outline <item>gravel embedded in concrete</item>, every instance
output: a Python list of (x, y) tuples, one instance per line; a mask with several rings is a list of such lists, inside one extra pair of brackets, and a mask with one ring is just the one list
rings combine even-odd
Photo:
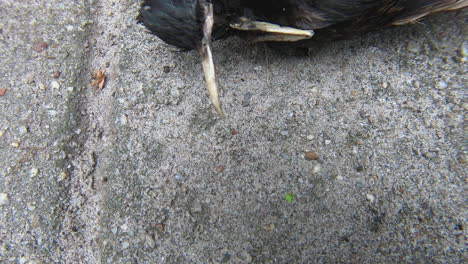
[[(0, 205), (0, 263), (372, 263), (460, 263), (464, 260), (466, 215), (464, 190), (466, 174), (465, 134), (466, 54), (466, 12), (438, 15), (419, 24), (398, 27), (367, 34), (352, 40), (338, 41), (315, 47), (298, 57), (294, 51), (272, 49), (263, 44), (251, 44), (236, 38), (214, 42), (213, 50), (226, 120), (217, 116), (208, 98), (197, 52), (175, 52), (135, 22), (139, 1), (19, 1), (5, 0), (0, 2), (0, 88), (5, 92), (0, 98)], [(93, 73), (101, 69), (107, 74), (104, 89), (91, 88)], [(304, 159), (305, 149), (320, 153), (320, 159), (312, 162)], [(284, 200), (287, 193), (294, 194), (294, 203)]]

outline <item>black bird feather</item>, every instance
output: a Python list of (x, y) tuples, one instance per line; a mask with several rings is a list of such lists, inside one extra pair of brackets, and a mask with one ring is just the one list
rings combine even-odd
[[(316, 31), (314, 38), (319, 40), (332, 39), (346, 35), (351, 35), (357, 32), (367, 31), (393, 25), (399, 25), (414, 22), (427, 15), (437, 12), (462, 8), (468, 6), (468, 0), (278, 0), (274, 1), (268, 0), (213, 0), (215, 15), (213, 34), (215, 38), (228, 32), (236, 34), (234, 30), (230, 30), (230, 23), (239, 17), (244, 16), (252, 19), (300, 29), (311, 29)], [(203, 10), (202, 6), (208, 4), (208, 0), (144, 0), (138, 20), (142, 23), (154, 34), (167, 43), (183, 49), (195, 49), (202, 39)]]

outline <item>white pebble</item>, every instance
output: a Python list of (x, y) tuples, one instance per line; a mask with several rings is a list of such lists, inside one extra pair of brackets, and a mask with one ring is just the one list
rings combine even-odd
[(42, 83), (39, 83), (38, 85), (41, 90), (45, 90), (47, 88), (44, 83), (40, 82)]
[(325, 145), (327, 145), (331, 144), (332, 141), (330, 140), (325, 140)]
[(342, 176), (337, 176), (337, 179), (341, 181), (342, 180), (344, 180), (344, 177)]
[(307, 137), (308, 138), (306, 139), (310, 141), (314, 139), (314, 136), (312, 135), (308, 135)]
[(30, 171), (30, 177), (34, 177), (38, 175), (39, 170), (37, 168), (33, 167)]
[(319, 173), (321, 170), (321, 166), (320, 165), (316, 165), (315, 167), (314, 165), (313, 172), (314, 174)]
[(22, 126), (18, 128), (18, 131), (20, 135), (26, 135), (24, 134), (28, 133), (28, 127), (26, 126)]
[(7, 205), (9, 203), (9, 199), (8, 194), (4, 193), (0, 193), (0, 205)]
[(126, 125), (128, 120), (126, 115), (121, 115), (120, 120), (119, 118), (119, 123), (122, 125)]
[(371, 194), (366, 194), (366, 199), (372, 203), (375, 201), (375, 196)]
[(444, 89), (448, 87), (448, 86), (447, 82), (446, 82), (442, 80), (438, 82), (437, 87), (439, 89)]
[(60, 84), (56, 81), (52, 81), (51, 84), (51, 88), (54, 89), (59, 89), (60, 88)]

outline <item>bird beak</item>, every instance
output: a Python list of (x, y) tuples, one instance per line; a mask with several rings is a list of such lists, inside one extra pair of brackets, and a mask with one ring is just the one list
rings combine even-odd
[(314, 35), (314, 30), (306, 30), (289, 27), (282, 26), (266, 22), (258, 21), (254, 21), (249, 19), (245, 17), (239, 17), (237, 20), (230, 24), (231, 28), (242, 31), (250, 31), (255, 33), (252, 40), (255, 42), (269, 41), (292, 42), (309, 39)]
[(213, 7), (211, 3), (207, 4), (205, 20), (203, 26), (203, 36), (201, 46), (199, 49), (203, 67), (205, 79), (207, 86), (210, 98), (216, 110), (221, 117), (224, 117), (220, 102), (214, 64), (210, 44), (211, 46), (211, 38), (212, 30), (214, 22)]

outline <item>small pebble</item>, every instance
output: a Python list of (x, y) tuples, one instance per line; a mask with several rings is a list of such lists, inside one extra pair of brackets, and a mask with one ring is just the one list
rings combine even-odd
[(60, 71), (56, 71), (53, 76), (54, 79), (58, 79), (60, 77), (61, 73)]
[(341, 181), (342, 180), (344, 180), (344, 177), (342, 176), (337, 176), (337, 179)]
[(149, 234), (145, 234), (145, 245), (150, 248), (153, 249), (154, 249), (156, 245), (156, 240), (155, 242), (154, 236), (153, 236)]
[(39, 53), (48, 48), (48, 44), (46, 42), (42, 41), (39, 41), (35, 43), (33, 47), (34, 50)]
[(27, 209), (30, 211), (32, 211), (36, 209), (36, 207), (35, 203), (28, 203), (27, 205)]
[(325, 140), (325, 145), (327, 145), (331, 144), (332, 141), (330, 140)]
[(305, 159), (308, 160), (318, 160), (319, 158), (319, 154), (318, 154), (314, 152), (306, 152), (305, 155)]
[(71, 31), (75, 28), (71, 25), (67, 25), (64, 27), (68, 30), (66, 31)]
[(20, 146), (19, 142), (14, 142), (9, 145), (16, 148), (18, 148)]
[(386, 89), (388, 87), (388, 83), (384, 81), (383, 81), (381, 85), (383, 89)]
[(62, 181), (66, 179), (69, 175), (67, 172), (64, 171), (60, 173), (59, 177), (59, 181)]
[(27, 126), (22, 126), (18, 128), (18, 131), (21, 136), (22, 136), (28, 133), (28, 129), (29, 130)]
[(41, 223), (41, 216), (39, 215), (34, 214), (32, 217), (31, 222), (33, 228), (37, 228), (40, 227)]
[(9, 204), (9, 199), (8, 194), (4, 193), (0, 193), (0, 205), (5, 205)]
[(216, 167), (215, 166), (215, 171), (218, 173), (222, 173), (225, 169), (225, 167), (221, 165)]
[(371, 194), (366, 194), (366, 199), (372, 203), (375, 201), (375, 196)]
[(310, 141), (314, 139), (314, 136), (312, 135), (308, 135), (307, 137), (308, 138), (306, 139)]
[(37, 168), (33, 167), (30, 171), (30, 177), (34, 177), (38, 175), (39, 171)]
[(39, 88), (42, 90), (48, 89), (47, 88), (44, 83), (43, 84), (42, 82), (38, 84)]
[(415, 53), (419, 53), (421, 49), (420, 45), (415, 41), (409, 41), (407, 45), (407, 50), (410, 52)]
[(119, 121), (121, 125), (126, 125), (128, 120), (127, 121), (127, 116), (123, 114), (120, 116), (120, 120)]
[(442, 80), (437, 83), (437, 88), (440, 89), (446, 89), (448, 86), (447, 82), (446, 82)]
[(313, 173), (316, 174), (320, 172), (321, 170), (321, 166), (320, 165), (316, 165), (313, 169)]
[(123, 243), (122, 241), (122, 249), (127, 249), (130, 245), (128, 241), (124, 241)]
[(289, 131), (288, 130), (284, 130), (279, 133), (283, 136), (289, 136)]
[(461, 62), (467, 62), (468, 60), (468, 42), (464, 42), (462, 45), (460, 52), (460, 53), (462, 56)]
[(74, 87), (67, 87), (67, 91), (69, 92), (73, 92), (74, 91)]
[(175, 176), (174, 176), (176, 180), (176, 181), (180, 182), (184, 182), (185, 181), (185, 177), (180, 174), (175, 174)]
[(5, 88), (0, 88), (0, 96), (4, 96), (6, 94), (6, 90), (8, 89)]
[(232, 136), (233, 135), (237, 135), (238, 133), (238, 131), (234, 129), (232, 130), (231, 131)]
[(23, 82), (26, 84), (31, 84), (35, 82), (34, 79), (35, 78), (33, 73), (29, 73), (24, 77)]
[(54, 89), (59, 89), (60, 88), (60, 84), (56, 81), (52, 81), (51, 84), (51, 88)]

